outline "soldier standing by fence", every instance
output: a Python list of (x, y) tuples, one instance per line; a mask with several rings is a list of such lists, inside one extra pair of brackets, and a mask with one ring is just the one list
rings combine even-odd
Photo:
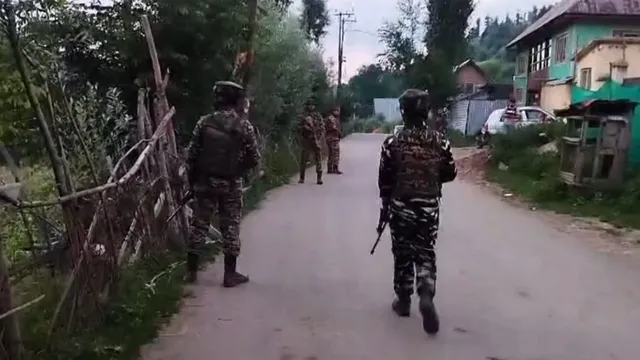
[(244, 89), (236, 83), (224, 81), (214, 85), (214, 112), (201, 118), (196, 125), (188, 150), (187, 162), (189, 182), (195, 196), (195, 203), (191, 226), (187, 260), (188, 282), (196, 281), (199, 260), (204, 243), (209, 231), (210, 223), (215, 212), (219, 215), (220, 230), (223, 238), (224, 268), (223, 287), (234, 287), (249, 281), (248, 277), (236, 271), (237, 258), (240, 252), (239, 230), (243, 207), (242, 179), (260, 163), (260, 155), (254, 130), (249, 121), (239, 115), (239, 108), (244, 95)]
[(301, 153), (299, 168), (300, 172), (299, 183), (304, 183), (307, 163), (308, 159), (312, 154), (317, 176), (317, 184), (323, 184), (322, 177), (323, 170), (322, 167), (322, 144), (324, 136), (324, 124), (321, 115), (316, 112), (315, 103), (315, 99), (309, 99), (306, 104), (305, 112), (301, 117), (300, 123)]

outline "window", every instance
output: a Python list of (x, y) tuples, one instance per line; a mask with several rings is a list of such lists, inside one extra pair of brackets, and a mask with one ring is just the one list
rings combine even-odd
[(640, 30), (627, 30), (619, 29), (617, 30), (613, 30), (613, 36), (616, 37), (630, 37), (635, 38), (640, 37)]
[(529, 60), (529, 72), (535, 72), (549, 67), (550, 55), (550, 39), (548, 39), (531, 48)]
[(516, 73), (517, 75), (521, 74), (526, 73), (527, 67), (527, 54), (522, 54), (518, 56), (516, 64)]
[(468, 94), (474, 93), (474, 84), (472, 83), (465, 83), (464, 86), (464, 92)]
[(521, 103), (523, 99), (523, 89), (521, 88), (516, 88), (515, 91), (514, 98), (516, 102), (517, 103)]
[(524, 111), (527, 121), (532, 122), (540, 122), (544, 119), (545, 115), (543, 112), (536, 110), (524, 110)]
[(569, 35), (565, 34), (560, 36), (555, 39), (555, 63), (561, 63), (565, 61), (567, 57), (567, 42), (568, 36)]
[(584, 68), (580, 70), (580, 79), (579, 86), (586, 89), (590, 89), (591, 87), (591, 68)]

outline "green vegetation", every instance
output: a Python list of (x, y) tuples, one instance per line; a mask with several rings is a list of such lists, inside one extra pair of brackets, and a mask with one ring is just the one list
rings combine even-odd
[(461, 131), (457, 130), (449, 130), (447, 134), (450, 141), (452, 147), (466, 147), (475, 146), (475, 137), (471, 136), (465, 136)]
[[(153, 87), (151, 63), (140, 21), (141, 14), (149, 15), (162, 68), (171, 70), (167, 90), (168, 102), (178, 110), (175, 121), (180, 149), (184, 147), (199, 116), (211, 110), (211, 89), (215, 81), (233, 78), (240, 81), (234, 71), (236, 55), (246, 48), (247, 3), (230, 0), (189, 0), (176, 3), (156, 0), (113, 1), (101, 6), (80, 4), (76, 2), (36, 0), (16, 3), (20, 52), (29, 55), (27, 66), (37, 91), (37, 100), (44, 108), (44, 115), (55, 139), (55, 154), (66, 159), (69, 188), (82, 189), (95, 186), (93, 164), (99, 182), (104, 182), (109, 175), (109, 163), (119, 158), (135, 141), (138, 89)], [(163, 322), (178, 310), (182, 296), (183, 255), (172, 251), (165, 241), (158, 241), (149, 249), (142, 249), (140, 259), (130, 265), (125, 263), (95, 283), (106, 288), (88, 290), (91, 279), (79, 279), (72, 288), (55, 326), (51, 324), (74, 265), (67, 247), (47, 260), (45, 251), (33, 252), (33, 247), (51, 249), (50, 241), (66, 240), (66, 224), (61, 208), (53, 206), (20, 212), (10, 207), (0, 208), (0, 229), (10, 273), (0, 275), (10, 277), (14, 307), (45, 295), (43, 299), (19, 313), (18, 320), (25, 352), (19, 360), (111, 360), (136, 358), (139, 346), (152, 339)], [(320, 109), (325, 110), (335, 102), (329, 72), (315, 44), (324, 34), (328, 19), (325, 0), (305, 0), (303, 15), (295, 18), (289, 15), (290, 0), (261, 0), (250, 93), (254, 97), (249, 118), (260, 131), (265, 176), (255, 182), (245, 196), (246, 211), (255, 208), (268, 190), (286, 183), (297, 168), (298, 145), (293, 140), (298, 117), (307, 98), (312, 95), (320, 101)], [(31, 201), (48, 199), (58, 196), (51, 164), (31, 104), (27, 101), (12, 50), (4, 38), (0, 43), (0, 74), (4, 81), (0, 87), (0, 141), (17, 160), (21, 179), (26, 186), (25, 198)], [(86, 201), (89, 219), (81, 219), (81, 239), (85, 238), (97, 198), (87, 197)], [(1, 2), (0, 21), (4, 34), (10, 28), (8, 2)], [(127, 208), (116, 208), (112, 214), (116, 220), (131, 221)], [(0, 358), (5, 359), (6, 343), (0, 328)], [(5, 168), (1, 168), (1, 181), (10, 182), (14, 179)], [(100, 262), (97, 256), (87, 268), (96, 279), (104, 275), (88, 267)]]
[[(569, 187), (559, 179), (560, 158), (558, 153), (538, 153), (537, 148), (548, 141), (538, 135), (546, 132), (546, 139), (557, 139), (562, 132), (562, 123), (550, 126), (534, 126), (514, 131), (512, 135), (497, 135), (492, 139), (491, 150), (491, 166), (489, 170), (489, 178), (540, 207), (567, 214), (598, 218), (618, 226), (640, 228), (640, 176), (636, 174), (629, 174), (626, 183), (621, 189), (608, 191)], [(508, 169), (500, 169), (500, 164), (506, 165)]]

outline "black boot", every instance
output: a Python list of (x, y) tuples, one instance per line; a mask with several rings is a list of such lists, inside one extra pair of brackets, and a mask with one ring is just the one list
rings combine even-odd
[(223, 286), (229, 288), (234, 287), (241, 284), (247, 283), (249, 280), (248, 276), (241, 274), (236, 271), (237, 257), (233, 256), (224, 256), (224, 275)]
[(403, 317), (409, 317), (410, 315), (411, 297), (409, 296), (400, 296), (395, 298), (392, 304), (392, 308), (393, 310), (398, 316)]
[(423, 317), (423, 327), (424, 331), (431, 335), (435, 335), (439, 330), (439, 319), (433, 300), (433, 294), (429, 289), (425, 289), (419, 292), (419, 308), (421, 313)]
[(318, 185), (322, 185), (323, 183), (322, 176), (322, 172), (318, 172), (317, 175), (317, 183)]
[(344, 173), (342, 172), (337, 168), (339, 167), (335, 167), (334, 170), (334, 174), (337, 174), (340, 175)]
[(327, 166), (327, 174), (334, 174), (335, 172), (335, 168), (332, 166)]
[(187, 267), (186, 282), (189, 283), (193, 283), (197, 281), (197, 275), (199, 268), (199, 257), (197, 254), (193, 253), (188, 253), (187, 256)]

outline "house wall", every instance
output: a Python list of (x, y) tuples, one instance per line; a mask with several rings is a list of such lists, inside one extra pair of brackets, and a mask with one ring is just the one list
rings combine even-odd
[(562, 109), (567, 108), (571, 103), (571, 84), (563, 84), (553, 85), (545, 84), (541, 90), (540, 103), (540, 107), (546, 111), (553, 114), (553, 110)]
[[(551, 65), (549, 71), (549, 80), (563, 80), (575, 77), (574, 69), (575, 69), (573, 57), (579, 50), (594, 40), (613, 36), (613, 31), (617, 29), (640, 29), (640, 26), (620, 26), (613, 24), (607, 24), (588, 22), (574, 24), (560, 31), (553, 37), (551, 47)], [(560, 62), (556, 61), (557, 42), (565, 34), (567, 35), (566, 56), (564, 61)]]
[[(591, 68), (591, 84), (586, 89), (594, 91), (600, 88), (610, 76), (615, 82), (622, 82), (625, 78), (636, 77), (640, 77), (640, 44), (600, 44), (576, 63), (576, 84), (581, 84), (582, 80), (581, 69)], [(615, 67), (610, 69), (610, 64), (625, 59), (628, 65), (627, 69)]]
[(525, 100), (527, 95), (528, 79), (528, 75), (527, 71), (529, 58), (529, 50), (525, 50), (518, 53), (516, 59), (517, 63), (520, 57), (524, 57), (524, 62), (521, 67), (516, 63), (516, 72), (513, 78), (514, 93), (513, 94), (517, 104), (519, 105), (523, 105), (527, 102)]
[[(613, 30), (640, 30), (640, 24), (634, 25), (624, 25), (612, 23), (596, 23), (592, 21), (585, 21), (573, 24), (557, 32), (552, 38), (550, 53), (551, 58), (549, 70), (549, 80), (568, 80), (573, 78), (577, 73), (573, 56), (582, 48), (594, 40), (607, 37), (613, 37)], [(526, 91), (528, 84), (528, 74), (523, 73), (514, 75), (514, 89), (519, 89), (524, 95), (523, 99), (526, 99)], [(557, 43), (563, 34), (567, 35), (566, 55), (565, 60), (560, 62), (556, 61), (556, 49)], [(528, 60), (529, 49), (519, 53), (526, 55)], [(541, 91), (541, 103), (549, 103), (543, 97)], [(546, 91), (549, 95), (551, 91), (560, 91), (557, 89), (547, 89)]]
[(486, 81), (485, 77), (472, 66), (465, 66), (458, 71), (458, 77), (457, 81), (460, 88), (463, 92), (465, 88), (465, 84), (472, 83), (476, 89), (480, 86), (485, 85), (487, 81)]

